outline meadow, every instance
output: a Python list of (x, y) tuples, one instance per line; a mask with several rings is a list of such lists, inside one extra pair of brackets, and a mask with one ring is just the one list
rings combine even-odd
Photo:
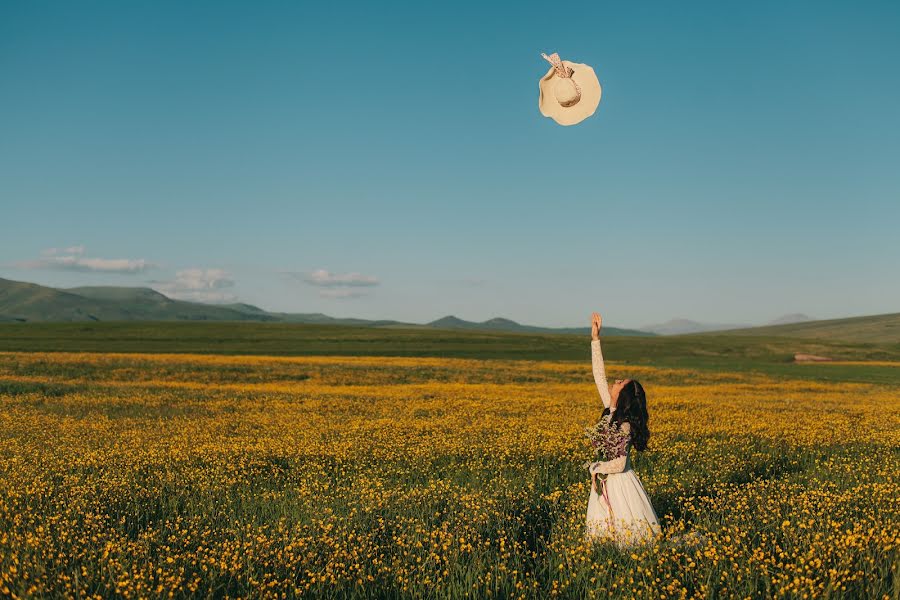
[(665, 535), (655, 545), (623, 551), (610, 544), (588, 545), (581, 535), (590, 482), (581, 465), (588, 455), (580, 434), (599, 415), (600, 401), (591, 378), (587, 341), (577, 339), (578, 360), (556, 359), (527, 357), (365, 356), (285, 356), (164, 353), (5, 351), (0, 361), (0, 594), (16, 597), (169, 597), (482, 598), (611, 597), (628, 598), (897, 598), (900, 569), (900, 388), (892, 349), (845, 348), (847, 362), (824, 365), (792, 365), (778, 360), (748, 362), (754, 351), (710, 356), (714, 368), (699, 368), (689, 358), (651, 363), (646, 354), (614, 339), (604, 346), (610, 377), (639, 377), (650, 401), (652, 437), (648, 451), (635, 457), (635, 467), (662, 520)]

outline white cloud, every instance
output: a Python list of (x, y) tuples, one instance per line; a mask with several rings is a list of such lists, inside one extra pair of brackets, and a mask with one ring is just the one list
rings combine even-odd
[(142, 259), (111, 259), (85, 256), (86, 249), (82, 244), (65, 248), (47, 248), (41, 252), (42, 258), (20, 262), (15, 265), (20, 268), (31, 269), (45, 269), (67, 271), (113, 273), (135, 274), (158, 267), (155, 263)]
[(328, 289), (322, 289), (318, 291), (319, 296), (324, 298), (345, 299), (361, 297), (367, 295), (367, 292), (358, 289), (350, 288), (330, 288)]
[(226, 290), (234, 286), (235, 282), (227, 271), (220, 269), (208, 269), (193, 268), (177, 271), (174, 279), (170, 280), (150, 282), (153, 288), (171, 298), (206, 303), (223, 303), (236, 301), (237, 297)]
[(323, 287), (342, 287), (346, 286), (355, 287), (360, 287), (375, 286), (380, 283), (376, 277), (354, 272), (343, 274), (335, 274), (323, 269), (319, 269), (312, 272), (306, 277), (305, 281), (311, 285)]
[(368, 295), (366, 288), (370, 288), (380, 284), (379, 280), (374, 276), (354, 272), (339, 274), (330, 272), (324, 269), (318, 269), (308, 273), (288, 272), (289, 275), (310, 285), (319, 288), (318, 293), (320, 297), (332, 299), (341, 299), (358, 298)]
[(40, 253), (44, 256), (52, 256), (62, 254), (82, 256), (85, 253), (86, 249), (84, 245), (78, 245), (61, 249), (59, 248), (49, 248), (45, 249)]

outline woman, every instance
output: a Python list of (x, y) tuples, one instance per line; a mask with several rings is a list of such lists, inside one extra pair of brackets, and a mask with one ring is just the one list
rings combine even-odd
[[(595, 381), (605, 409), (600, 419), (608, 419), (609, 433), (625, 443), (610, 445), (621, 448), (621, 454), (612, 460), (596, 462), (590, 465), (592, 484), (586, 519), (586, 536), (589, 540), (610, 538), (622, 547), (650, 541), (660, 532), (657, 516), (639, 479), (631, 468), (630, 451), (632, 447), (639, 451), (645, 450), (649, 437), (645, 391), (636, 379), (617, 380), (609, 386), (605, 373), (599, 338), (602, 319), (598, 313), (592, 313), (592, 368)], [(598, 484), (597, 478), (606, 475)]]

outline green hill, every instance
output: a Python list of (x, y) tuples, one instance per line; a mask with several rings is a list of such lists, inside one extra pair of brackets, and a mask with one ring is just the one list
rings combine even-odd
[(253, 305), (245, 303), (234, 303), (230, 304), (224, 304), (220, 306), (235, 310), (242, 313), (251, 314), (259, 314), (264, 315), (269, 313), (265, 310)]
[(900, 344), (900, 313), (889, 314), (826, 320), (809, 321), (784, 325), (766, 326), (715, 332), (719, 334), (763, 336), (779, 336), (804, 339), (838, 340), (850, 342)]
[(0, 279), (0, 314), (9, 320), (26, 321), (78, 321), (121, 320), (130, 319), (129, 312), (117, 304), (100, 299), (84, 297), (73, 293), (29, 283)]
[(171, 300), (164, 295), (150, 288), (142, 287), (93, 286), (84, 286), (82, 287), (67, 288), (61, 291), (64, 291), (84, 297), (102, 300), (109, 300), (121, 302), (142, 302), (163, 304)]
[(277, 320), (273, 317), (263, 316), (252, 316), (230, 308), (173, 300), (148, 288), (106, 287), (81, 287), (61, 290), (30, 283), (0, 279), (0, 318), (5, 321), (34, 322), (130, 321), (135, 320), (169, 321), (176, 320)]
[[(30, 283), (12, 281), (0, 278), (0, 322), (69, 322), (92, 321), (255, 321), (378, 328), (439, 329), (548, 334), (588, 334), (588, 328), (549, 328), (523, 325), (509, 319), (495, 318), (479, 323), (448, 317), (423, 325), (392, 320), (371, 320), (355, 318), (339, 318), (319, 313), (295, 313), (271, 312), (250, 304), (238, 303), (219, 305), (174, 300), (152, 289), (144, 287), (91, 286), (57, 289)], [(633, 330), (606, 328), (608, 335), (653, 335)]]
[[(381, 329), (427, 329), (451, 331), (500, 332), (523, 334), (587, 336), (590, 330), (586, 327), (554, 328), (525, 325), (505, 318), (497, 317), (481, 322), (467, 321), (451, 315), (422, 325), (391, 320), (374, 320), (332, 317), (321, 313), (293, 313), (273, 312), (245, 303), (218, 305), (174, 300), (152, 289), (144, 287), (90, 286), (57, 289), (30, 283), (0, 279), (0, 322), (167, 321), (253, 321), (361, 327)], [(731, 337), (764, 336), (771, 339), (782, 338), (884, 344), (900, 344), (900, 313), (818, 321), (809, 321), (695, 334), (699, 338), (711, 335), (724, 334)], [(604, 334), (612, 336), (657, 337), (644, 331), (604, 326)]]
[[(452, 315), (431, 322), (426, 325), (433, 328), (456, 330), (499, 331), (525, 333), (566, 334), (589, 335), (590, 327), (558, 328), (543, 327), (524, 325), (509, 319), (497, 317), (481, 322), (473, 322), (464, 320)], [(615, 336), (652, 336), (656, 334), (637, 330), (611, 327), (604, 327), (605, 334)]]

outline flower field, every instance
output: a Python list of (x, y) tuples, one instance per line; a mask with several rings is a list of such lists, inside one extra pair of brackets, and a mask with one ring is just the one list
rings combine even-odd
[(582, 536), (589, 485), (582, 431), (599, 417), (601, 405), (591, 377), (588, 344), (583, 362), (361, 357), (257, 357), (172, 354), (0, 353), (0, 595), (18, 597), (223, 597), (446, 598), (450, 597), (793, 598), (897, 598), (900, 564), (900, 388), (889, 384), (829, 383), (749, 373), (710, 372), (606, 363), (610, 377), (639, 377), (648, 393), (651, 436), (648, 452), (635, 455), (634, 465), (660, 516), (665, 535), (657, 544), (623, 552), (608, 544), (587, 545)]

